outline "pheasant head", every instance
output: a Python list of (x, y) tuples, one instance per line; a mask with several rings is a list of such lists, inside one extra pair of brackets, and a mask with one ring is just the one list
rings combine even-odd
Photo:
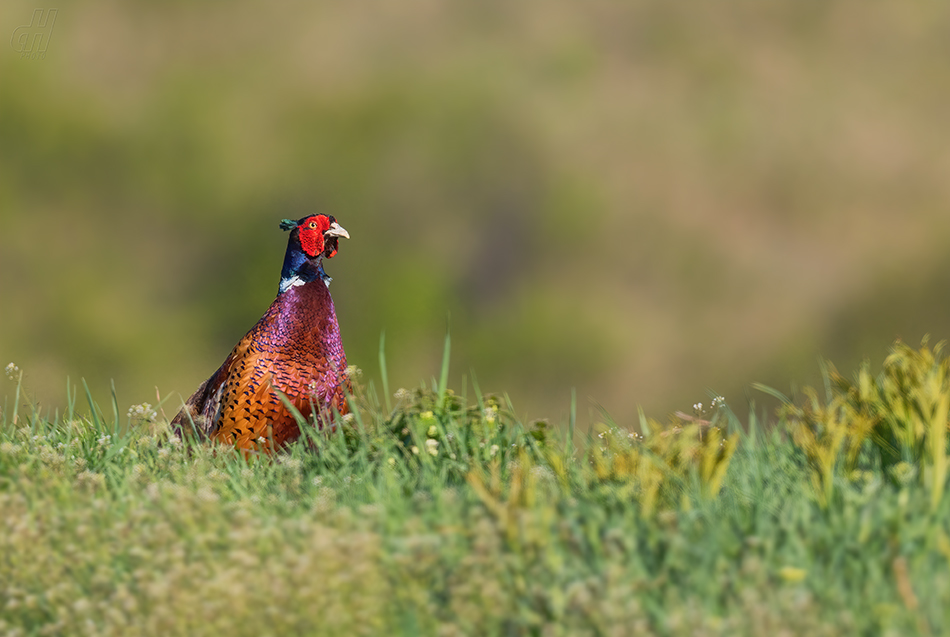
[(286, 219), (281, 222), (280, 227), (291, 232), (281, 274), (279, 293), (283, 293), (291, 287), (304, 284), (319, 279), (328, 285), (332, 279), (324, 272), (322, 263), (324, 258), (332, 258), (338, 252), (338, 242), (340, 237), (349, 238), (348, 232), (338, 224), (333, 216), (318, 214), (304, 217), (296, 221)]

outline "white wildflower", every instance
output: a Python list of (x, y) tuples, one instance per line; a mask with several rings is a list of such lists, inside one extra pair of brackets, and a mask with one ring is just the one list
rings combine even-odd
[(497, 444), (493, 444), (490, 448), (490, 456), (493, 457), (496, 455), (499, 450), (499, 446)]
[(10, 362), (5, 369), (6, 376), (11, 380), (16, 380), (18, 376), (19, 372), (19, 367), (12, 362)]
[(299, 458), (285, 457), (280, 460), (281, 464), (289, 470), (294, 471), (301, 470), (303, 463)]
[(430, 455), (434, 456), (438, 456), (438, 450), (439, 442), (434, 439), (430, 438), (425, 441), (426, 450)]
[(530, 469), (530, 474), (534, 479), (542, 481), (551, 481), (556, 477), (553, 471), (549, 467), (542, 465), (536, 465)]
[(147, 403), (141, 403), (143, 404), (129, 406), (128, 417), (132, 419), (148, 421), (154, 421), (157, 417), (157, 412), (153, 409), (151, 404)]

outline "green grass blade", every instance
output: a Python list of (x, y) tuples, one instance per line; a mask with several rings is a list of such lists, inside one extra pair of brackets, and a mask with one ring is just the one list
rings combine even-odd
[(648, 438), (651, 434), (652, 430), (649, 424), (648, 420), (642, 407), (638, 405), (638, 416), (641, 433), (644, 438)]
[(568, 456), (572, 456), (575, 449), (574, 437), (576, 428), (576, 388), (572, 386), (569, 419), (569, 424), (568, 437), (566, 441), (565, 452)]
[(292, 403), (284, 392), (274, 387), (271, 388), (294, 418), (298, 426), (301, 430), (309, 424), (297, 407)]
[(438, 389), (439, 405), (443, 404), (447, 389), (449, 373), (449, 368), (451, 349), (451, 339), (449, 330), (447, 328), (445, 337), (441, 371)]
[(749, 408), (747, 442), (745, 443), (754, 447), (757, 445), (758, 430), (759, 430), (758, 418), (756, 414), (756, 409), (755, 402), (750, 400)]
[(22, 369), (18, 374), (15, 392), (14, 403), (12, 417), (12, 424), (18, 424), (18, 414), (20, 397), (22, 382), (23, 374)]
[(392, 413), (392, 408), (388, 377), (385, 349), (385, 331), (382, 331), (380, 337), (378, 356), (383, 390), (386, 409), (388, 413)]
[(71, 383), (69, 377), (67, 377), (66, 386), (66, 395), (67, 403), (65, 415), (66, 415), (67, 422), (74, 420), (75, 414), (76, 388), (71, 386)]
[(756, 382), (751, 385), (753, 389), (771, 396), (777, 399), (785, 405), (789, 405), (792, 404), (792, 400), (780, 391), (776, 389), (761, 383)]
[(111, 398), (113, 413), (113, 433), (114, 435), (118, 434), (120, 426), (119, 411), (116, 388), (114, 379), (111, 379)]
[(90, 409), (91, 418), (97, 430), (102, 432), (103, 428), (103, 424), (99, 416), (97, 407), (92, 397), (91, 392), (86, 381), (82, 378), (82, 382), (86, 396)]

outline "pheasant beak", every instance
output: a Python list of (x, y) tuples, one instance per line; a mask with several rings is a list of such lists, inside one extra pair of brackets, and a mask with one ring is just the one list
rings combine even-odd
[(339, 237), (350, 239), (348, 232), (336, 222), (334, 221), (324, 233), (324, 246), (323, 256), (326, 258), (331, 258), (337, 254)]
[(328, 230), (324, 231), (324, 235), (330, 237), (341, 237), (349, 239), (350, 236), (346, 230), (336, 222), (333, 222)]

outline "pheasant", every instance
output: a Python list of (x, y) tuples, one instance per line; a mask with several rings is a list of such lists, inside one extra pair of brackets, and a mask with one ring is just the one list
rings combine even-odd
[(347, 414), (346, 393), (351, 390), (346, 374), (346, 360), (334, 307), (328, 288), (331, 279), (323, 270), (323, 259), (337, 255), (339, 237), (349, 238), (349, 234), (330, 215), (316, 214), (297, 220), (283, 220), (279, 227), (290, 232), (277, 297), (259, 321), (237, 344), (218, 370), (194, 392), (171, 423), (177, 433), (194, 430), (197, 434), (249, 451), (284, 445), (300, 436), (297, 421), (276, 392), (281, 392), (306, 419), (316, 412), (319, 421), (326, 422), (332, 409)]

